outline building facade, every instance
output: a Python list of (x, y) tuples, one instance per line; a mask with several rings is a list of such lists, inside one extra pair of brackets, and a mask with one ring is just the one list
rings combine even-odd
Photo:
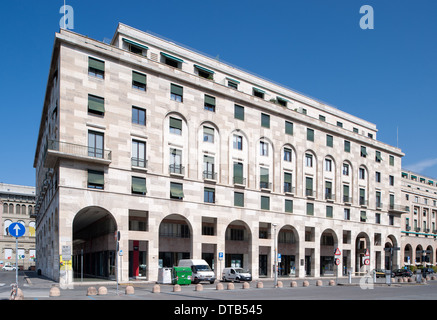
[[(27, 270), (35, 266), (36, 253), (35, 240), (35, 220), (34, 209), (36, 201), (35, 196), (35, 187), (24, 186), (0, 183), (0, 218), (2, 225), (2, 231), (0, 235), (0, 268), (6, 265), (11, 265), (15, 266), (17, 255), (18, 257), (18, 267), (23, 270)], [(18, 251), (16, 251), (16, 238), (9, 233), (9, 229), (10, 223), (18, 222), (25, 226), (26, 230), (24, 235), (18, 239)]]
[[(37, 210), (37, 243), (39, 255), (37, 266), (45, 276), (59, 280), (64, 276), (69, 283), (78, 273), (96, 277), (114, 278), (116, 271), (123, 281), (133, 277), (156, 281), (161, 267), (172, 267), (182, 258), (204, 259), (210, 263), (219, 279), (223, 267), (240, 266), (250, 270), (254, 278), (273, 277), (275, 256), (280, 253), (279, 275), (300, 277), (365, 272), (371, 269), (400, 264), (400, 255), (396, 251), (390, 257), (385, 249), (400, 246), (402, 209), (400, 179), (393, 179), (401, 170), (402, 150), (376, 140), (377, 129), (374, 124), (220, 61), (156, 36), (119, 24), (110, 45), (66, 30), (56, 34), (34, 162), (38, 197)], [(70, 274), (60, 272), (59, 264), (64, 246), (72, 249), (72, 270)]]
[(437, 185), (436, 180), (407, 170), (403, 170), (401, 174), (401, 187), (403, 202), (408, 208), (408, 214), (404, 215), (402, 222), (401, 241), (402, 261), (404, 265), (419, 267), (428, 267), (436, 265), (437, 235), (436, 223), (437, 221)]

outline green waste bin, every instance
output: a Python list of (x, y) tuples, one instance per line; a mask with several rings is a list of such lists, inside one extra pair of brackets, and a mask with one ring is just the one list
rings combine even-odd
[(190, 267), (174, 267), (173, 270), (173, 284), (185, 285), (186, 284), (191, 284), (192, 272)]

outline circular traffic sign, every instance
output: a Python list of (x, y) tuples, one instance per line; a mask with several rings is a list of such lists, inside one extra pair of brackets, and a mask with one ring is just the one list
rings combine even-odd
[(25, 226), (22, 224), (18, 222), (13, 222), (15, 223), (11, 223), (8, 229), (10, 235), (11, 235), (17, 238), (23, 236), (25, 232)]
[(365, 265), (370, 265), (370, 260), (369, 259), (365, 259), (364, 262)]
[(340, 259), (336, 258), (335, 261), (335, 263), (337, 266), (340, 265), (341, 262)]

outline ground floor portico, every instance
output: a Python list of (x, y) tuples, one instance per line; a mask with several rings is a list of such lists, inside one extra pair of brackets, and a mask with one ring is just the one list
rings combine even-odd
[[(241, 267), (249, 270), (254, 278), (273, 278), (276, 253), (278, 275), (282, 277), (298, 277), (343, 276), (351, 272), (355, 275), (364, 274), (373, 269), (388, 269), (391, 262), (393, 268), (400, 267), (400, 253), (393, 249), (393, 256), (389, 256), (387, 248), (400, 246), (400, 231), (398, 227), (326, 218), (306, 215), (297, 211), (292, 214), (268, 211), (260, 211), (159, 199), (151, 199), (112, 194), (110, 198), (104, 192), (60, 189), (59, 194), (61, 206), (54, 208), (49, 224), (58, 231), (49, 238), (54, 247), (37, 261), (37, 268), (44, 275), (57, 281), (69, 283), (81, 277), (95, 277), (115, 279), (117, 275), (120, 282), (134, 278), (157, 282), (160, 268), (175, 267), (180, 259), (203, 259), (208, 262), (220, 280), (222, 268), (233, 266)], [(62, 259), (62, 248), (70, 246), (72, 254), (70, 268)], [(47, 238), (40, 237), (39, 245), (45, 247)]]

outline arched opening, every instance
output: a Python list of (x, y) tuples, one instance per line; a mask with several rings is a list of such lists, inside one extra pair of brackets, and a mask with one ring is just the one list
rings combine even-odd
[(336, 233), (330, 229), (326, 229), (322, 234), (320, 240), (320, 276), (333, 276), (335, 268), (334, 254), (335, 250), (338, 246), (338, 239)]
[(398, 258), (400, 249), (398, 245), (397, 241), (395, 237), (391, 235), (389, 235), (386, 240), (385, 245), (385, 269), (388, 270), (398, 269), (400, 267), (398, 263), (399, 259)]
[(252, 238), (250, 229), (245, 222), (239, 220), (235, 220), (229, 224), (226, 230), (225, 235), (225, 267), (240, 267), (246, 269), (251, 269), (251, 263), (252, 259), (251, 254), (251, 238)]
[(286, 225), (279, 230), (278, 237), (278, 253), (281, 254), (281, 262), (279, 262), (278, 270), (280, 276), (296, 276), (296, 270), (298, 255), (299, 244), (298, 239), (299, 239), (297, 231), (295, 228), (289, 225)]
[(421, 245), (417, 245), (415, 252), (415, 265), (417, 266), (421, 266), (422, 264), (422, 251), (424, 251), (422, 246)]
[(411, 265), (412, 261), (412, 258), (413, 252), (412, 248), (410, 244), (407, 244), (404, 249), (404, 265), (408, 266)]
[(180, 259), (190, 259), (192, 255), (192, 228), (186, 218), (178, 214), (171, 214), (162, 220), (159, 227), (159, 267), (162, 268), (177, 266)]
[(115, 261), (116, 243), (114, 235), (117, 228), (116, 221), (110, 212), (100, 207), (92, 206), (80, 210), (76, 215), (73, 221), (73, 269), (75, 278), (88, 277), (115, 279)]
[(356, 272), (361, 273), (366, 272), (366, 268), (368, 265), (366, 260), (370, 259), (370, 241), (369, 237), (366, 233), (362, 232), (357, 235), (356, 240)]

